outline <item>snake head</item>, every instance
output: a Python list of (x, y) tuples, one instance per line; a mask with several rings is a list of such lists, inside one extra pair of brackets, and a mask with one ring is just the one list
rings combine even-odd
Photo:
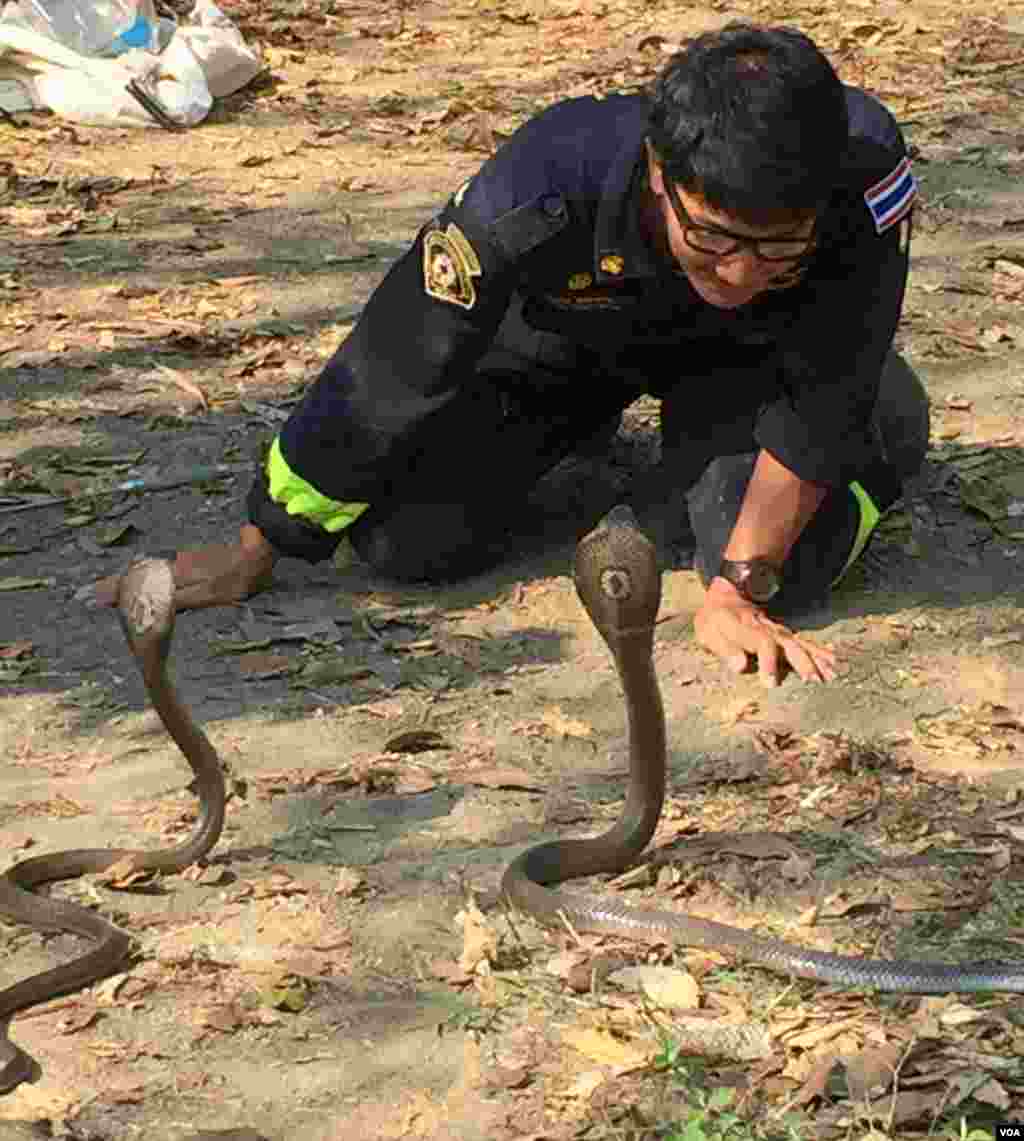
[(661, 601), (661, 580), (654, 544), (640, 529), (634, 514), (628, 506), (620, 505), (612, 509), (595, 528), (581, 539), (576, 550), (575, 582), (578, 595), (591, 620), (606, 639), (618, 640), (626, 634), (651, 636)]
[(122, 628), (132, 650), (144, 670), (160, 668), (167, 655), (174, 626), (175, 610), (174, 598), (175, 586), (172, 566), (166, 559), (144, 558), (132, 563), (120, 580), (118, 595), (118, 610)]

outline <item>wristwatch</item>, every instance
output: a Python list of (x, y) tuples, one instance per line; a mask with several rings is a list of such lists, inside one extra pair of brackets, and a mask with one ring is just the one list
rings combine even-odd
[(765, 604), (777, 595), (782, 585), (781, 569), (765, 557), (757, 557), (752, 559), (739, 561), (722, 559), (717, 574), (732, 584), (745, 599), (756, 604)]

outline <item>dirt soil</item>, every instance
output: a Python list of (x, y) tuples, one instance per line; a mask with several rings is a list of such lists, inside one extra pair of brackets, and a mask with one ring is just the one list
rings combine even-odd
[[(914, 147), (923, 191), (900, 347), (925, 380), (933, 403), (933, 448), (926, 468), (841, 591), (801, 624), (841, 652), (844, 676), (828, 687), (735, 678), (693, 645), (691, 618), (702, 594), (692, 571), (668, 568), (656, 656), (670, 731), (670, 795), (648, 866), (600, 889), (853, 954), (1024, 959), (1024, 575), (1024, 132), (1024, 13), (1009, 2), (974, 11), (946, 1), (687, 5), (666, 0), (452, 0), (451, 4), (239, 0), (226, 8), (266, 57), (266, 72), (189, 133), (83, 128), (35, 114), (3, 120), (0, 347), (0, 826), (6, 861), (72, 846), (161, 846), (185, 834), (195, 813), (184, 764), (154, 718), (112, 613), (81, 606), (75, 590), (134, 557), (228, 536), (242, 520), (250, 466), (418, 226), (517, 124), (558, 97), (642, 85), (681, 39), (737, 15), (801, 25), (829, 51), (844, 77), (877, 92), (896, 113)], [(990, 1136), (993, 1121), (1024, 1120), (1024, 1015), (1003, 997), (892, 998), (791, 981), (716, 954), (546, 933), (489, 905), (508, 859), (539, 838), (598, 832), (620, 811), (626, 759), (622, 701), (606, 651), (580, 609), (568, 573), (574, 539), (657, 460), (657, 403), (642, 400), (629, 411), (609, 457), (564, 465), (537, 494), (537, 541), (494, 573), (456, 587), (394, 590), (342, 556), (335, 567), (283, 562), (275, 589), (245, 606), (180, 616), (173, 655), (178, 683), (233, 774), (226, 833), (207, 867), (126, 892), (85, 880), (53, 888), (121, 922), (138, 944), (123, 974), (14, 1019), (12, 1034), (41, 1064), (39, 1080), (0, 1100), (0, 1138), (183, 1139), (203, 1130), (268, 1141), (687, 1138)], [(3, 985), (83, 952), (76, 939), (0, 923)], [(239, 467), (200, 484), (138, 494), (110, 491), (117, 483), (216, 462)], [(55, 494), (66, 502), (13, 512)]]

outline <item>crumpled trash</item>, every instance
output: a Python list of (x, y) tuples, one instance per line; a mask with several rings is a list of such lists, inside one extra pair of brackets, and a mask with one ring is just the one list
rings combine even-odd
[(8, 0), (0, 14), (0, 20), (47, 36), (80, 55), (92, 57), (111, 57), (135, 48), (159, 50), (158, 19), (152, 0)]
[[(43, 0), (10, 0), (0, 16), (0, 97), (16, 83), (25, 105), (49, 110), (70, 121), (92, 125), (186, 127), (200, 123), (210, 111), (214, 98), (229, 94), (248, 83), (262, 67), (259, 55), (248, 46), (236, 26), (212, 0), (199, 0), (188, 17), (179, 25), (174, 20), (157, 18), (148, 0), (140, 0), (133, 10), (133, 21), (105, 42), (104, 55), (82, 55), (57, 38), (36, 29), (22, 5), (37, 4)], [(144, 46), (124, 46), (126, 38), (146, 41)], [(105, 38), (90, 25), (94, 44)], [(67, 0), (84, 6), (96, 0)], [(85, 24), (75, 26), (85, 36)], [(106, 33), (115, 26), (108, 21)]]

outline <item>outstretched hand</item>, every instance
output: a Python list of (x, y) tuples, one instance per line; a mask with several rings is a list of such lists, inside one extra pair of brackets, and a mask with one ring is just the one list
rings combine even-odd
[[(174, 562), (175, 606), (176, 611), (237, 603), (267, 588), (271, 583), (275, 552), (255, 527), (245, 525), (236, 543), (220, 543), (178, 553)], [(117, 573), (78, 590), (76, 600), (97, 606), (117, 605), (121, 576)]]
[(743, 673), (748, 667), (750, 658), (754, 657), (759, 675), (764, 685), (778, 685), (783, 669), (790, 668), (805, 682), (833, 681), (837, 675), (837, 660), (832, 650), (805, 638), (772, 619), (757, 605), (743, 598), (732, 585), (720, 579), (714, 579), (694, 620), (696, 638), (700, 645), (714, 654), (736, 673)]

